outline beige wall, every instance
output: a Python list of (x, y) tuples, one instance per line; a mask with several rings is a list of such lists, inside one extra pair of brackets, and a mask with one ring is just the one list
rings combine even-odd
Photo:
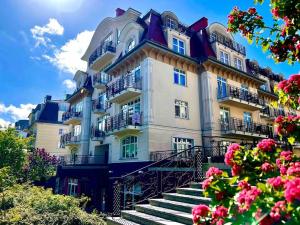
[(64, 129), (64, 133), (68, 132), (69, 128), (68, 126), (60, 124), (56, 124), (42, 123), (38, 122), (37, 124), (36, 122), (36, 129), (37, 131), (36, 136), (35, 147), (38, 148), (43, 148), (50, 154), (59, 156), (66, 155), (69, 153), (68, 148), (58, 148), (59, 146), (60, 137), (59, 133), (59, 129)]

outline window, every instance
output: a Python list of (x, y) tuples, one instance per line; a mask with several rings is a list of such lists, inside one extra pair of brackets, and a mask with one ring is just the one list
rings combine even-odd
[(104, 42), (103, 40), (104, 45), (112, 41), (113, 40), (112, 33), (110, 33), (104, 40)]
[(218, 99), (221, 99), (227, 97), (227, 83), (226, 79), (221, 77), (217, 77), (218, 88), (217, 92), (218, 90)]
[(176, 29), (176, 24), (175, 20), (169, 17), (167, 17), (166, 22), (166, 26), (172, 29)]
[(135, 40), (133, 39), (132, 38), (129, 42), (128, 46), (127, 47), (127, 52), (131, 51), (135, 46)]
[(193, 147), (194, 143), (194, 140), (192, 139), (176, 137), (173, 137), (172, 141), (173, 149), (175, 152), (175, 153), (183, 151), (192, 147)]
[(74, 136), (79, 136), (81, 133), (81, 125), (75, 125), (74, 128)]
[(101, 131), (105, 131), (105, 120), (110, 117), (107, 115), (104, 116), (98, 119), (97, 124), (97, 129), (99, 129)]
[(246, 128), (250, 128), (252, 121), (252, 116), (250, 112), (244, 112), (244, 120), (245, 126)]
[(80, 102), (76, 104), (71, 106), (71, 111), (74, 112), (82, 112), (83, 108), (83, 104), (84, 103)]
[(241, 94), (243, 99), (247, 101), (248, 99), (248, 95), (249, 91), (248, 90), (248, 86), (243, 84), (241, 86)]
[(228, 65), (230, 65), (229, 54), (222, 51), (220, 51), (220, 61)]
[(222, 107), (220, 108), (220, 112), (221, 128), (223, 130), (229, 130), (230, 114), (229, 110), (226, 108)]
[(106, 100), (107, 100), (105, 91), (104, 93), (99, 94), (99, 99), (98, 97), (99, 101), (99, 105), (101, 109), (105, 109)]
[(183, 101), (177, 100), (175, 100), (175, 117), (181, 118), (184, 119), (188, 119), (188, 103)]
[(181, 54), (185, 54), (185, 46), (184, 41), (181, 40), (174, 37), (173, 38), (173, 49), (176, 53), (177, 52)]
[(78, 192), (78, 179), (70, 178), (68, 180), (68, 195), (73, 196), (77, 196)]
[(260, 89), (266, 91), (267, 89), (267, 88), (266, 84), (264, 84), (260, 86)]
[(174, 83), (177, 84), (184, 86), (186, 86), (186, 75), (185, 71), (180, 70), (175, 68), (174, 71)]
[(243, 70), (243, 67), (242, 60), (238, 58), (234, 58), (234, 64), (237, 69), (242, 70)]
[(120, 42), (120, 34), (121, 32), (118, 28), (117, 31), (117, 44), (121, 43)]
[(137, 156), (137, 137), (135, 136), (129, 136), (121, 140), (121, 142), (122, 158), (126, 159), (130, 159), (138, 157)]

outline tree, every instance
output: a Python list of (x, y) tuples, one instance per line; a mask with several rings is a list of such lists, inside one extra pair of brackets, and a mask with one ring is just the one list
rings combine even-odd
[[(264, 22), (263, 18), (254, 7), (250, 8), (246, 11), (241, 10), (237, 7), (234, 8), (228, 17), (228, 31), (235, 33), (240, 32), (243, 36), (247, 38), (251, 44), (254, 40), (259, 45), (261, 45), (264, 51), (270, 51), (273, 59), (277, 62), (281, 62), (288, 61), (288, 63), (292, 63), (300, 61), (300, 4), (299, 0), (271, 0), (270, 5), (272, 14), (273, 22), (271, 25)], [(259, 3), (263, 4), (264, 0), (255, 0), (255, 3)]]

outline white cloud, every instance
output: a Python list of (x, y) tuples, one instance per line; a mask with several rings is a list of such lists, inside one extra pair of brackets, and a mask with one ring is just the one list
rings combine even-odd
[(20, 107), (17, 107), (13, 105), (5, 106), (4, 104), (0, 103), (0, 114), (4, 114), (11, 118), (14, 122), (15, 121), (22, 119), (28, 119), (28, 116), (32, 109), (35, 108), (36, 105), (28, 103), (29, 104), (20, 104)]
[(0, 131), (2, 127), (3, 128), (6, 128), (12, 126), (12, 123), (9, 121), (3, 120), (5, 119), (0, 118)]
[(69, 79), (67, 79), (63, 81), (63, 85), (68, 89), (72, 90), (76, 88), (76, 83), (73, 81)]
[(91, 40), (94, 31), (87, 31), (87, 30), (78, 34), (75, 38), (68, 41), (60, 48), (59, 49), (55, 49), (53, 53), (53, 57), (47, 54), (42, 55), (43, 58), (47, 60), (55, 66), (61, 71), (74, 74), (77, 70), (85, 70), (86, 68), (86, 62), (82, 61), (81, 58), (85, 52)]
[(49, 18), (49, 22), (46, 25), (42, 26), (35, 25), (34, 27), (30, 29), (32, 36), (36, 41), (35, 47), (37, 47), (40, 45), (48, 46), (46, 45), (51, 42), (51, 40), (50, 38), (45, 36), (46, 34), (51, 35), (62, 35), (64, 31), (64, 27), (54, 18)]

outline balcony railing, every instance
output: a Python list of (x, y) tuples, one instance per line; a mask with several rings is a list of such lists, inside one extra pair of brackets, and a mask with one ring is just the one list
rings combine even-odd
[(82, 112), (66, 112), (64, 113), (63, 113), (62, 117), (62, 121), (65, 123), (70, 120), (74, 119), (76, 120), (80, 120), (82, 117)]
[(273, 118), (280, 116), (278, 115), (286, 116), (287, 114), (284, 110), (280, 109), (276, 109), (269, 106), (268, 106), (264, 107), (264, 108), (260, 110), (261, 115), (265, 117), (267, 117), (271, 119), (275, 119)]
[(245, 90), (228, 84), (224, 87), (223, 85), (223, 88), (218, 87), (217, 93), (218, 92), (217, 98), (220, 100), (225, 100), (229, 98), (238, 99), (236, 100), (244, 101), (248, 103), (252, 103), (253, 104), (262, 106), (266, 104), (265, 103), (264, 99), (260, 98), (259, 98), (258, 94), (250, 92), (251, 91)]
[(64, 158), (60, 160), (60, 164), (64, 166), (73, 165), (103, 165), (107, 164), (107, 157), (104, 155), (95, 156), (85, 155), (71, 155), (69, 156), (64, 156)]
[(104, 88), (109, 81), (111, 80), (111, 78), (108, 74), (101, 72), (94, 74), (93, 77), (93, 86), (96, 88)]
[(133, 129), (140, 127), (142, 124), (142, 113), (133, 113), (123, 112), (119, 114), (108, 118), (105, 121), (105, 128), (106, 132), (112, 132), (116, 130), (119, 130), (123, 128), (127, 128), (128, 126), (132, 126)]
[(216, 42), (218, 42), (227, 47), (245, 56), (246, 56), (246, 48), (242, 45), (230, 39), (219, 33), (215, 32), (213, 32), (213, 33), (209, 35), (209, 39), (211, 43)]
[(114, 42), (107, 42), (109, 43), (105, 43), (100, 46), (93, 52), (89, 58), (89, 65), (93, 64), (96, 60), (107, 52), (110, 52), (115, 53), (116, 49), (114, 44), (112, 43)]
[(227, 119), (221, 119), (220, 122), (221, 127), (221, 131), (226, 133), (227, 134), (233, 133), (235, 134), (248, 135), (253, 136), (251, 135), (258, 136), (263, 136), (268, 137), (272, 135), (272, 131), (269, 126), (258, 123), (245, 121), (241, 119), (231, 117)]
[(81, 137), (80, 133), (79, 135), (75, 135), (73, 134), (75, 133), (71, 132), (69, 133), (68, 133), (61, 135), (60, 140), (60, 145), (63, 146), (70, 145), (74, 144), (75, 145), (80, 143), (80, 139)]
[(94, 140), (103, 140), (105, 137), (105, 132), (94, 126), (92, 126), (91, 131), (91, 139)]
[(140, 77), (138, 78), (132, 73), (127, 75), (126, 75), (112, 83), (107, 86), (106, 95), (107, 93), (107, 99), (111, 99), (118, 95), (122, 94), (124, 92), (129, 89), (132, 89), (132, 92), (135, 92), (135, 90), (141, 90), (142, 88), (142, 81)]
[(107, 110), (110, 106), (110, 103), (106, 101), (102, 102), (104, 101), (100, 101), (97, 99), (98, 100), (93, 100), (92, 105), (92, 109), (94, 113), (98, 113), (102, 114), (106, 112), (106, 108)]

